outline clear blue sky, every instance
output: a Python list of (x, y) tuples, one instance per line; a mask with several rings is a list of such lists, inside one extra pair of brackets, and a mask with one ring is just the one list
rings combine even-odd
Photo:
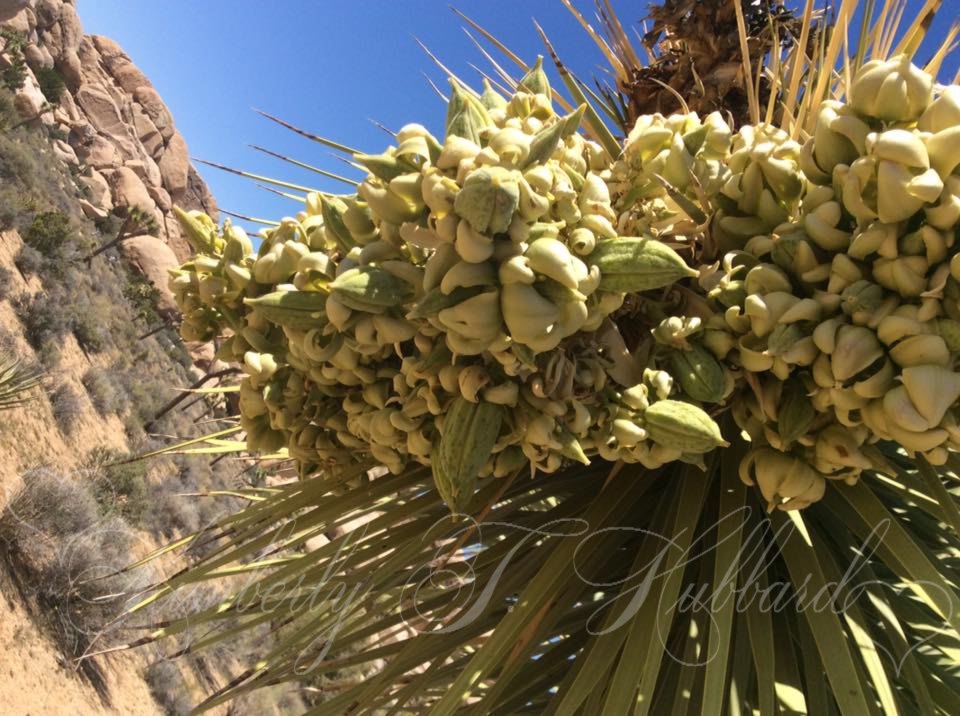
[[(321, 146), (294, 135), (252, 113), (251, 106), (263, 109), (304, 128), (365, 151), (380, 152), (391, 139), (367, 119), (375, 119), (393, 130), (416, 120), (441, 136), (445, 106), (423, 78), (422, 72), (444, 87), (444, 76), (413, 40), (415, 34), (459, 76), (479, 85), (479, 76), (470, 63), (488, 70), (488, 63), (461, 30), (462, 22), (439, 0), (77, 0), (84, 31), (114, 38), (153, 82), (170, 109), (194, 156), (325, 190), (343, 192), (348, 187), (251, 150), (247, 144), (257, 144), (335, 172), (359, 176)], [(497, 36), (528, 62), (544, 51), (530, 18), (540, 21), (564, 60), (583, 78), (604, 71), (602, 57), (558, 0), (463, 0), (456, 5)], [(200, 170), (222, 208), (271, 219), (295, 213), (299, 205), (256, 188), (250, 181), (201, 166)], [(641, 19), (647, 3), (612, 0), (624, 23)], [(949, 25), (950, 6), (959, 0), (948, 0), (933, 30), (941, 38)], [(581, 0), (577, 4), (587, 15), (594, 3)], [(911, 9), (921, 5), (920, 0), (909, 0)]]

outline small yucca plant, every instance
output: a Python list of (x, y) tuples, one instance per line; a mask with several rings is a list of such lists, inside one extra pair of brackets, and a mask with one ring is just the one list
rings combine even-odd
[(40, 384), (42, 375), (37, 371), (31, 369), (18, 359), (10, 358), (0, 361), (0, 410), (11, 408), (21, 404), (30, 398), (29, 393), (32, 389)]
[(285, 682), (324, 686), (311, 713), (775, 713), (953, 713), (960, 702), (956, 475), (960, 270), (954, 238), (960, 217), (957, 140), (960, 109), (956, 88), (933, 84), (956, 29), (922, 68), (910, 63), (938, 4), (931, 1), (905, 30), (890, 7), (867, 7), (858, 47), (847, 56), (844, 46), (856, 2), (843, 2), (831, 33), (815, 36), (812, 1), (785, 46), (776, 19), (770, 19), (770, 55), (758, 67), (743, 6), (733, 3), (748, 123), (732, 128), (722, 114), (641, 115), (622, 146), (600, 118), (624, 117), (557, 64), (569, 98), (552, 89), (538, 61), (517, 80), (501, 69), (479, 94), (454, 78), (443, 143), (415, 124), (403, 128), (383, 155), (351, 154), (369, 174), (350, 195), (308, 193), (298, 217), (271, 223), (257, 252), (243, 231), (194, 213), (180, 217), (198, 255), (171, 279), (189, 340), (221, 339), (219, 357), (243, 365), (239, 426), (179, 448), (222, 453), (246, 446), (290, 463), (299, 480), (241, 492), (251, 506), (175, 546), (209, 541), (217, 548), (158, 588), (141, 607), (195, 583), (240, 575), (248, 581), (221, 605), (155, 628), (146, 641), (202, 629), (190, 651), (227, 642), (239, 632), (269, 624), (276, 638), (265, 657), (202, 705), (212, 706), (259, 687)]

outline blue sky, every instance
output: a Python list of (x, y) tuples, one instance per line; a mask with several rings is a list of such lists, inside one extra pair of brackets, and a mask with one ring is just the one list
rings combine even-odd
[[(342, 192), (348, 187), (251, 150), (247, 144), (257, 144), (335, 172), (358, 176), (321, 146), (293, 134), (257, 116), (250, 108), (258, 107), (313, 132), (369, 152), (381, 152), (391, 139), (368, 120), (373, 119), (394, 130), (416, 120), (441, 136), (445, 107), (421, 73), (444, 87), (444, 75), (414, 42), (416, 35), (458, 75), (479, 85), (479, 76), (470, 63), (487, 70), (489, 65), (461, 30), (462, 21), (438, 0), (357, 0), (351, 1), (311, 0), (78, 0), (79, 14), (87, 33), (107, 35), (117, 41), (152, 81), (168, 105), (194, 156), (324, 190)], [(464, 0), (456, 5), (530, 62), (543, 50), (530, 18), (537, 18), (564, 59), (582, 78), (604, 72), (602, 57), (558, 0)], [(222, 208), (271, 219), (296, 213), (298, 204), (259, 189), (250, 181), (201, 166), (200, 170)], [(639, 20), (646, 3), (612, 0), (624, 23)], [(933, 31), (940, 38), (947, 30), (951, 5), (959, 0), (947, 0)], [(582, 0), (576, 4), (587, 13), (594, 3)], [(911, 9), (920, 5), (920, 0), (909, 0)]]

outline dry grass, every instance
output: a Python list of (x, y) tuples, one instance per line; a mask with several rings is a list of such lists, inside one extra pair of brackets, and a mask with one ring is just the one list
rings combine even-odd
[[(25, 602), (35, 606), (35, 615), (66, 656), (78, 660), (96, 641), (110, 637), (104, 632), (128, 604), (128, 596), (146, 584), (136, 576), (114, 574), (122, 567), (129, 564), (136, 536), (122, 519), (104, 515), (87, 488), (73, 477), (48, 469), (39, 469), (25, 475), (21, 487), (11, 496), (0, 516), (0, 554)], [(100, 693), (106, 694), (106, 685), (100, 665), (93, 659), (81, 661), (81, 672)]]

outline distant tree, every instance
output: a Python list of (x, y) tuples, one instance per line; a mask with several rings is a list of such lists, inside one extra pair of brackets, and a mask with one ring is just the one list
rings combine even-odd
[(23, 51), (25, 39), (22, 34), (8, 27), (0, 27), (0, 37), (5, 43), (3, 52), (7, 57), (9, 64), (0, 74), (0, 79), (5, 87), (11, 91), (16, 91), (22, 88), (26, 79), (27, 67)]
[(61, 74), (55, 68), (40, 68), (36, 73), (38, 84), (41, 91), (50, 106), (55, 107), (59, 106), (60, 100), (65, 89), (65, 83)]
[(102, 245), (84, 259), (88, 263), (95, 257), (120, 244), (125, 240), (135, 235), (155, 232), (158, 227), (155, 219), (151, 213), (135, 206), (129, 208), (115, 238)]

